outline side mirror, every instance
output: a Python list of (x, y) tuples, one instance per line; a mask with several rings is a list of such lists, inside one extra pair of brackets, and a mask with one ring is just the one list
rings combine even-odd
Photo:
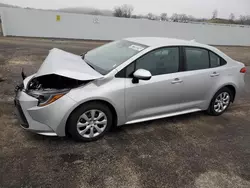
[(139, 80), (150, 80), (152, 76), (150, 72), (147, 70), (143, 69), (140, 69), (136, 70), (133, 74), (133, 78), (132, 82), (135, 83), (139, 83)]

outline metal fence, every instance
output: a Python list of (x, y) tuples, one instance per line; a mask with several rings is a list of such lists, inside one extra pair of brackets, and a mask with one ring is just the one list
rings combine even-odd
[(250, 27), (235, 26), (222, 24), (183, 23), (156, 21), (141, 19), (117, 18), (115, 17), (99, 16), (66, 13), (28, 9), (12, 8), (2, 8), (0, 11), (2, 18), (3, 31), (4, 35), (9, 36), (43, 37), (81, 39), (104, 40), (114, 40), (127, 37), (149, 36), (164, 37), (178, 38), (190, 40), (194, 39), (199, 42), (208, 44), (219, 45), (233, 45), (250, 46)]

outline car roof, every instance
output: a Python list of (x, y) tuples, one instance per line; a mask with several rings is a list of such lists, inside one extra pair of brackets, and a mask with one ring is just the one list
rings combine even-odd
[(209, 48), (210, 46), (203, 44), (198, 43), (193, 40), (189, 41), (188, 40), (184, 40), (172, 38), (154, 37), (135, 37), (131, 38), (127, 38), (124, 40), (126, 40), (137, 43), (145, 45), (152, 47), (169, 46), (174, 46), (172, 45), (181, 46), (193, 46)]

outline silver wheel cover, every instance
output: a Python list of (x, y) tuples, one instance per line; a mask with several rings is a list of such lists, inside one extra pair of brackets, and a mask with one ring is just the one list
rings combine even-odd
[(93, 138), (101, 134), (105, 129), (107, 125), (107, 117), (105, 113), (100, 110), (94, 109), (93, 109), (83, 113), (79, 118), (77, 122), (77, 130), (80, 135), (85, 138)]
[(215, 100), (214, 107), (214, 111), (218, 113), (220, 113), (224, 111), (228, 106), (230, 102), (230, 96), (228, 92), (223, 92), (219, 94)]

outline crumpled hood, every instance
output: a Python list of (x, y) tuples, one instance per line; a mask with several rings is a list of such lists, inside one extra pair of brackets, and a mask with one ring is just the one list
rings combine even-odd
[(74, 79), (79, 80), (90, 80), (97, 79), (103, 77), (100, 73), (96, 71), (85, 62), (80, 56), (55, 48), (51, 50), (49, 54), (37, 72), (35, 76), (36, 77), (38, 77), (46, 75), (54, 74)]

